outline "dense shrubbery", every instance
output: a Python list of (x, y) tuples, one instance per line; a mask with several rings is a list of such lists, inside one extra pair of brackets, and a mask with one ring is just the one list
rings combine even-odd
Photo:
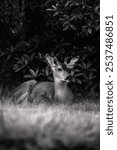
[(71, 86), (76, 93), (82, 94), (86, 93), (91, 93), (99, 94), (99, 52), (100, 52), (99, 45), (99, 30), (100, 26), (99, 13), (99, 0), (90, 1), (92, 0), (33, 0), (1, 0), (0, 5), (0, 64), (0, 82), (4, 82), (4, 84), (12, 82), (16, 83), (16, 81), (23, 81), (34, 78), (40, 81), (47, 80), (52, 80), (52, 73), (49, 68), (45, 62), (45, 54), (49, 53), (52, 55), (57, 56), (60, 61), (64, 61), (64, 59), (74, 56), (79, 55), (80, 59), (75, 69), (72, 73), (72, 82)]

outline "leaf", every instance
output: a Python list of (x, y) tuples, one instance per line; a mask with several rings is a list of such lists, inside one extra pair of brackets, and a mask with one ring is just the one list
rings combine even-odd
[(18, 64), (15, 64), (13, 68), (15, 70), (20, 67)]
[(24, 62), (26, 66), (28, 63), (28, 61), (26, 60)]
[(57, 7), (53, 5), (52, 6), (56, 11), (57, 9)]
[(18, 61), (22, 60), (20, 59), (22, 58), (16, 57), (14, 58)]
[(14, 71), (17, 72), (18, 72), (24, 68), (26, 67), (24, 66), (22, 66), (18, 68)]
[(88, 33), (91, 34), (92, 34), (92, 29), (90, 28), (88, 28)]
[(66, 8), (68, 6), (70, 2), (68, 0), (65, 5)]
[(9, 54), (7, 57), (7, 61), (8, 60), (13, 56)]
[(91, 72), (89, 75), (89, 80), (92, 80), (93, 74)]
[(39, 59), (42, 59), (42, 55), (39, 51), (38, 54)]
[(54, 13), (53, 16), (56, 16), (60, 13), (58, 11)]
[(33, 69), (28, 70), (30, 71), (31, 75), (33, 75), (35, 78), (36, 74)]
[(98, 13), (100, 6), (101, 5), (97, 5), (94, 10), (95, 10), (96, 13)]
[(39, 69), (36, 70), (36, 75), (38, 75), (39, 71)]
[(87, 69), (90, 68), (93, 64), (89, 62), (87, 62)]
[(76, 80), (76, 81), (78, 84), (82, 84), (81, 80), (77, 79)]
[(68, 25), (74, 30), (76, 30), (76, 27), (72, 24)]
[(83, 55), (82, 60), (83, 61), (87, 58), (89, 54), (87, 53)]
[(78, 77), (83, 75), (83, 73), (79, 73), (74, 75), (76, 77)]
[(97, 69), (93, 68), (89, 69), (88, 70), (88, 71), (95, 72), (97, 72)]
[(78, 69), (74, 69), (75, 74), (76, 73), (81, 71)]
[(31, 58), (29, 59), (33, 60), (36, 54), (37, 53), (32, 53)]
[(18, 62), (17, 60), (17, 64), (24, 65), (24, 62), (21, 58)]
[(63, 28), (63, 31), (65, 31), (69, 29), (69, 26), (67, 26)]
[(25, 75), (22, 77), (27, 78), (33, 78), (33, 76), (31, 75)]
[(83, 74), (84, 79), (85, 77), (84, 82), (87, 82), (88, 78), (89, 77), (85, 74)]
[(45, 9), (48, 11), (57, 11), (54, 9), (48, 8), (50, 9)]
[(100, 29), (100, 25), (97, 25), (95, 28), (96, 32), (97, 31)]
[(82, 66), (84, 70), (85, 69), (86, 71), (87, 67), (86, 64), (84, 63), (86, 62), (82, 62)]

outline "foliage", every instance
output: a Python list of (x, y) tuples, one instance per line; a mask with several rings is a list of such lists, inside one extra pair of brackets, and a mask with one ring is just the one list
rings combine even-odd
[(45, 54), (50, 52), (53, 56), (57, 56), (60, 61), (64, 61), (64, 59), (78, 55), (80, 56), (80, 60), (72, 73), (72, 82), (70, 86), (72, 87), (74, 91), (80, 94), (88, 93), (92, 93), (99, 94), (99, 43), (99, 26), (100, 28), (99, 19), (99, 8), (100, 8), (98, 0), (90, 1), (92, 0), (50, 0), (45, 1), (33, 0), (35, 1), (27, 0), (2, 0), (0, 3), (0, 35), (1, 33), (0, 42), (0, 66), (1, 70), (0, 75), (1, 81), (11, 81), (16, 80), (14, 82), (20, 79), (20, 81), (24, 81), (27, 79), (36, 79), (40, 81), (47, 80), (52, 80), (52, 73), (50, 69), (45, 61)]

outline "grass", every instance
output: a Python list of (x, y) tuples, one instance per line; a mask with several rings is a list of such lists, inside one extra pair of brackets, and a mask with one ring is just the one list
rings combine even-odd
[(99, 150), (100, 144), (99, 146), (100, 138), (99, 107), (99, 102), (95, 102), (94, 100), (85, 99), (79, 102), (69, 106), (62, 104), (55, 105), (57, 104), (50, 105), (46, 104), (34, 105), (27, 104), (19, 105), (15, 105), (11, 103), (6, 102), (0, 104), (0, 150), (46, 150), (50, 149), (55, 150), (60, 150), (64, 149), (69, 150)]

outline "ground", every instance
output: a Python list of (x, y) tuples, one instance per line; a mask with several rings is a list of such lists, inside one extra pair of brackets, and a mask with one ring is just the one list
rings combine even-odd
[(99, 118), (100, 120), (99, 107), (99, 101), (95, 101), (94, 99), (83, 99), (72, 105), (68, 106), (63, 104), (55, 104), (51, 105), (47, 104), (32, 105), (28, 104), (16, 105), (8, 102), (0, 103), (0, 150), (49, 150), (63, 150), (61, 149), (70, 150), (99, 150), (100, 145), (100, 123)]

